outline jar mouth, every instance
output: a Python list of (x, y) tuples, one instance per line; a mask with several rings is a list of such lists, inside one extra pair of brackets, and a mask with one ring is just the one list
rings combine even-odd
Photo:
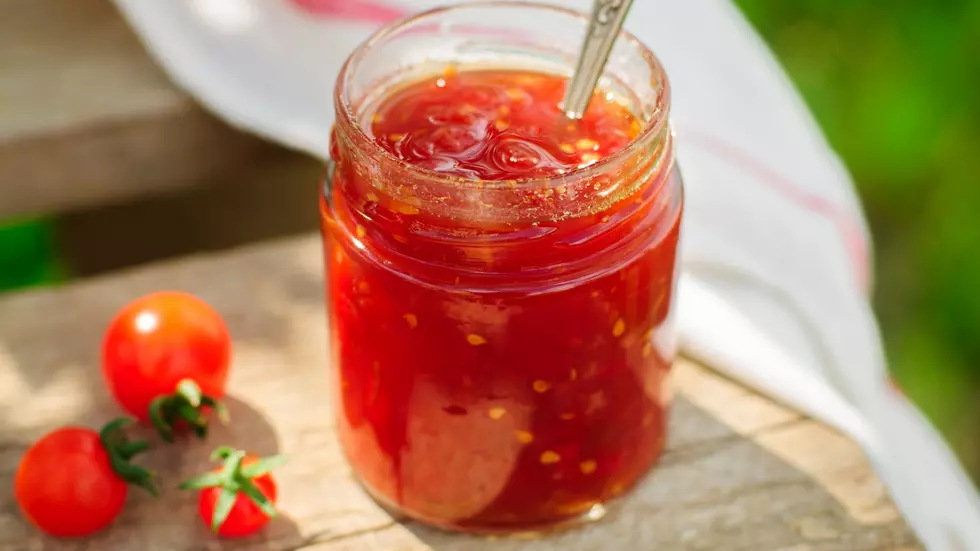
[(587, 166), (574, 169), (560, 175), (540, 177), (525, 177), (509, 180), (485, 180), (437, 172), (405, 161), (377, 144), (362, 126), (357, 110), (364, 98), (351, 98), (351, 84), (364, 57), (373, 49), (404, 30), (446, 14), (465, 10), (488, 9), (522, 9), (539, 11), (541, 17), (565, 17), (580, 21), (583, 30), (587, 28), (589, 15), (576, 10), (533, 1), (513, 0), (477, 0), (460, 4), (429, 9), (382, 27), (355, 49), (344, 64), (336, 81), (335, 96), (337, 123), (354, 147), (366, 153), (380, 164), (393, 167), (406, 176), (420, 178), (433, 184), (460, 187), (478, 187), (483, 190), (546, 187), (571, 180), (588, 180), (610, 172), (636, 155), (636, 151), (660, 140), (670, 139), (669, 128), (670, 88), (666, 73), (657, 57), (637, 37), (625, 30), (620, 32), (616, 42), (626, 45), (639, 55), (653, 77), (648, 84), (655, 88), (656, 97), (650, 114), (638, 118), (643, 124), (638, 134), (623, 147)]

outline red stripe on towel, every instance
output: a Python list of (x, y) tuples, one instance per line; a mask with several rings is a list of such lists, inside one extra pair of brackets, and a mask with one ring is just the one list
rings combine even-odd
[(736, 146), (716, 136), (697, 130), (685, 127), (681, 144), (698, 148), (730, 163), (756, 176), (761, 183), (775, 190), (785, 197), (811, 211), (826, 217), (837, 227), (852, 263), (856, 278), (861, 288), (866, 292), (870, 286), (870, 270), (869, 247), (865, 240), (861, 226), (844, 208), (824, 198), (803, 189), (762, 161)]
[(318, 16), (338, 18), (353, 21), (376, 23), (387, 23), (406, 16), (407, 12), (400, 7), (392, 6), (376, 0), (289, 0), (307, 12)]

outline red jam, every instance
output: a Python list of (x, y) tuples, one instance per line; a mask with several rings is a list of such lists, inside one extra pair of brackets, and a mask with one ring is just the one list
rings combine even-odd
[(472, 71), (460, 73), (450, 72), (445, 76), (416, 84), (387, 99), (374, 116), (372, 132), (381, 146), (409, 163), (438, 172), (483, 180), (507, 180), (520, 178), (557, 176), (588, 165), (627, 145), (640, 129), (640, 123), (622, 106), (599, 97), (589, 115), (576, 125), (565, 124), (558, 108), (565, 90), (565, 80), (544, 74), (491, 71)]
[[(585, 190), (566, 189), (562, 179), (626, 148), (641, 131), (641, 122), (611, 96), (597, 95), (584, 119), (571, 125), (558, 110), (566, 79), (550, 75), (515, 71), (462, 71), (412, 83), (381, 98), (366, 116), (363, 130), (389, 155), (385, 162), (397, 164), (406, 178), (382, 178), (343, 135), (335, 138), (333, 155), (337, 165), (330, 194), (321, 204), (328, 262), (332, 351), (339, 376), (340, 440), (356, 474), (378, 500), (417, 519), (445, 527), (481, 531), (532, 529), (572, 519), (634, 486), (655, 462), (664, 445), (667, 400), (665, 380), (673, 357), (672, 314), (681, 203), (680, 183), (670, 161), (656, 165), (641, 155), (631, 159), (647, 163), (638, 181), (599, 181)], [(459, 177), (450, 188), (428, 188), (424, 178), (432, 173)], [(477, 206), (463, 214), (446, 206), (452, 193)], [(550, 187), (529, 178), (552, 178)]]

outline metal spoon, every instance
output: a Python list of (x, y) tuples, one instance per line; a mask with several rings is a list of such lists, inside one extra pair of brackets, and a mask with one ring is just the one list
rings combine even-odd
[(562, 108), (568, 118), (574, 120), (581, 119), (586, 111), (615, 42), (623, 26), (625, 18), (633, 0), (595, 0), (587, 34), (580, 53), (577, 66), (569, 82), (563, 101)]

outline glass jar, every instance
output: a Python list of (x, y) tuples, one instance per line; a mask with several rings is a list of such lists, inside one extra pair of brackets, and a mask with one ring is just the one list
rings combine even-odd
[(393, 89), (448, 70), (513, 69), (568, 76), (587, 26), (584, 15), (557, 7), (515, 2), (470, 3), (426, 12), (381, 30), (352, 54), (338, 78), (332, 166), (321, 202), (332, 360), (336, 372), (340, 442), (357, 478), (380, 504), (398, 513), (446, 529), (486, 533), (538, 530), (579, 519), (600, 517), (605, 503), (634, 487), (655, 463), (664, 446), (668, 403), (666, 378), (675, 354), (673, 319), (683, 187), (674, 165), (667, 79), (655, 56), (629, 33), (621, 35), (599, 86), (627, 106), (641, 126), (628, 146), (593, 164), (553, 178), (486, 181), (451, 176), (406, 163), (380, 147), (370, 131), (373, 114)]

